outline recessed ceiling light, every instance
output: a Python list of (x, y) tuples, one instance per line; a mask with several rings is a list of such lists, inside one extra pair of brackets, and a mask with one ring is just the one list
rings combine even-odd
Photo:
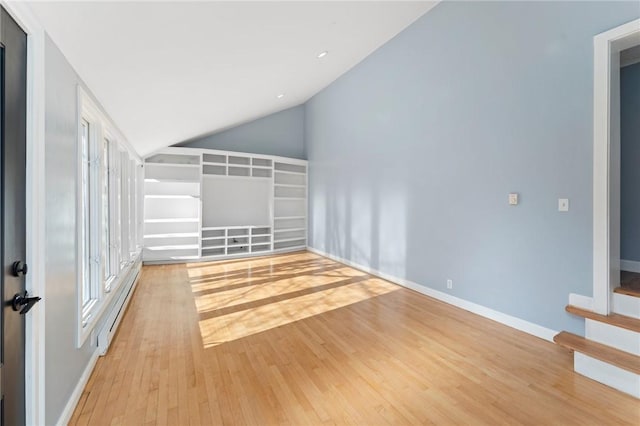
[(277, 98), (280, 99), (284, 97), (285, 96), (284, 93), (281, 93), (277, 95)]
[(320, 53), (316, 57), (320, 59), (324, 57), (328, 54), (328, 51), (324, 51)]

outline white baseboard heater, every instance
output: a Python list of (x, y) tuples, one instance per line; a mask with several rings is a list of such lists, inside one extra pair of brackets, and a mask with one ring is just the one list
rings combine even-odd
[(108, 349), (112, 339), (125, 312), (128, 304), (133, 294), (139, 278), (141, 270), (141, 259), (139, 258), (134, 264), (130, 270), (120, 290), (120, 293), (115, 302), (106, 316), (98, 335), (97, 342), (98, 349), (100, 356), (105, 355)]

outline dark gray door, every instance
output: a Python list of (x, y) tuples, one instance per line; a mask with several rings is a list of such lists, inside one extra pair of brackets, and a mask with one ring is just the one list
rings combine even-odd
[(0, 229), (2, 273), (0, 275), (2, 296), (3, 294), (1, 354), (2, 366), (0, 370), (1, 379), (2, 409), (2, 425), (23, 425), (25, 421), (25, 316), (26, 312), (25, 275), (27, 271), (25, 264), (26, 212), (26, 82), (27, 39), (25, 34), (4, 9), (0, 8), (0, 165), (1, 187), (0, 205), (1, 220)]

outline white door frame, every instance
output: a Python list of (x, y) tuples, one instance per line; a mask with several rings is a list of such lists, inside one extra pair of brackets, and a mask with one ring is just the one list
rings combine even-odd
[(619, 107), (620, 97), (619, 83), (620, 79), (620, 51), (640, 43), (640, 18), (595, 36), (594, 41), (594, 124), (593, 167), (593, 295), (591, 309), (601, 314), (608, 314), (610, 310), (610, 300), (613, 288), (619, 284), (620, 270), (620, 115)]
[(26, 236), (26, 262), (29, 267), (29, 272), (26, 276), (26, 289), (31, 294), (42, 297), (42, 301), (26, 315), (25, 366), (25, 379), (26, 425), (40, 425), (46, 423), (45, 414), (45, 311), (46, 307), (45, 288), (45, 255), (44, 251), (45, 231), (45, 131), (45, 36), (44, 30), (25, 2), (0, 0), (0, 4), (6, 9), (27, 34), (27, 113), (26, 220), (27, 227)]

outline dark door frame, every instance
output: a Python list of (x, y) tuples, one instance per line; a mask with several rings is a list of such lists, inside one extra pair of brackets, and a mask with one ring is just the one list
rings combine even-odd
[(27, 98), (27, 35), (4, 8), (0, 8), (0, 38), (2, 58), (0, 64), (2, 68), (1, 129), (0, 173), (2, 184), (0, 200), (2, 206), (0, 222), (1, 226), (2, 292), (3, 301), (2, 310), (2, 413), (1, 424), (6, 425), (26, 425), (26, 364), (25, 360), (26, 320), (27, 315), (38, 298), (28, 298), (26, 291), (26, 277), (28, 273), (28, 265), (26, 255), (26, 199), (27, 193), (26, 178)]
[[(44, 29), (27, 4), (23, 2), (13, 2), (9, 3), (5, 0), (0, 0), (0, 3), (27, 35), (27, 200), (26, 220), (27, 224), (26, 246), (27, 252), (27, 262), (30, 268), (26, 281), (26, 287), (29, 293), (43, 296), (45, 292), (45, 279), (44, 275), (45, 259), (44, 253), (45, 231), (45, 178), (44, 174), (45, 154), (45, 43), (46, 39)], [(25, 365), (26, 405), (26, 424), (45, 424), (45, 313), (46, 301), (45, 297), (26, 317)]]

